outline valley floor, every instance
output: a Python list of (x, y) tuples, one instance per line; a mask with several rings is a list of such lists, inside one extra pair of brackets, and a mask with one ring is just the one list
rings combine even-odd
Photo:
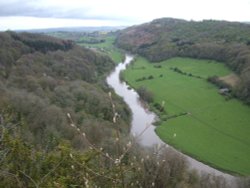
[(164, 113), (159, 112), (161, 119), (160, 126), (157, 127), (156, 131), (160, 138), (183, 152), (188, 154), (199, 160), (217, 168), (233, 173), (244, 175), (250, 175), (250, 163), (249, 159), (250, 153), (250, 139), (249, 135), (250, 131), (250, 108), (234, 98), (227, 101), (226, 97), (220, 94), (218, 88), (207, 81), (207, 78), (215, 75), (220, 77), (230, 75), (232, 72), (221, 63), (209, 60), (199, 60), (187, 58), (175, 58), (158, 63), (150, 63), (143, 58), (138, 57), (134, 63), (124, 72), (124, 78), (132, 87), (137, 88), (143, 86), (153, 93), (153, 102), (151, 106), (164, 105)]

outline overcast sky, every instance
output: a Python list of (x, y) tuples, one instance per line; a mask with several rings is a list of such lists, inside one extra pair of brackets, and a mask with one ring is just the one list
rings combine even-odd
[(44, 28), (79, 26), (117, 26), (132, 25), (150, 21), (157, 18), (166, 17), (180, 18), (188, 20), (198, 20), (209, 19), (235, 21), (250, 21), (250, 0), (123, 0), (125, 1), (117, 0), (0, 0), (0, 30), (5, 30)]

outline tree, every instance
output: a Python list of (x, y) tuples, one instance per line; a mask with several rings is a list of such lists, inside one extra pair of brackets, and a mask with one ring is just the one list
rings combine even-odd
[(149, 103), (153, 102), (153, 93), (149, 91), (146, 87), (142, 86), (138, 88), (137, 91), (142, 100), (143, 100)]

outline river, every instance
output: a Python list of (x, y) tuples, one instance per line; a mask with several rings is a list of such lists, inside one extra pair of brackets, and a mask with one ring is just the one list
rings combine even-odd
[[(110, 87), (112, 87), (117, 94), (122, 97), (125, 102), (130, 108), (132, 112), (131, 133), (134, 137), (139, 137), (139, 143), (144, 146), (152, 146), (162, 144), (169, 146), (161, 140), (155, 132), (155, 127), (153, 124), (157, 117), (154, 113), (150, 111), (141, 103), (139, 99), (139, 95), (133, 89), (129, 89), (129, 86), (124, 82), (120, 81), (119, 75), (121, 71), (125, 70), (127, 65), (133, 60), (133, 55), (126, 55), (124, 62), (118, 64), (115, 69), (107, 78), (107, 82)], [(185, 156), (190, 165), (190, 168), (196, 169), (199, 173), (203, 171), (207, 173), (214, 174), (218, 176), (222, 176), (231, 181), (235, 177), (215, 169), (188, 156), (184, 154), (181, 154)], [(179, 152), (173, 148), (176, 152), (181, 153)]]

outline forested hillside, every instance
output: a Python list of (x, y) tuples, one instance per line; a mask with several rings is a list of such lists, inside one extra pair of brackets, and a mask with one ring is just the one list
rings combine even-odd
[[(0, 154), (1, 158), (0, 181), (0, 187), (15, 187), (16, 182), (11, 178), (19, 178), (20, 184), (18, 187), (30, 187), (32, 184), (25, 178), (26, 184), (22, 182), (21, 177), (19, 177), (21, 171), (28, 175), (34, 174), (33, 178), (40, 173), (40, 176), (47, 171), (48, 172), (53, 165), (51, 160), (47, 165), (39, 163), (37, 156), (46, 158), (51, 155), (59, 155), (58, 148), (66, 144), (68, 148), (80, 150), (86, 150), (89, 146), (82, 136), (72, 127), (72, 123), (80, 130), (88, 134), (88, 139), (94, 144), (102, 145), (109, 140), (112, 134), (117, 130), (123, 134), (127, 134), (129, 130), (129, 109), (119, 100), (114, 95), (113, 100), (117, 112), (122, 116), (118, 119), (119, 127), (113, 127), (113, 110), (108, 93), (109, 91), (102, 80), (105, 76), (115, 65), (110, 58), (78, 46), (72, 42), (42, 35), (26, 33), (2, 32), (0, 35), (0, 118), (1, 122), (0, 135)], [(69, 114), (73, 122), (69, 121), (67, 114)], [(45, 168), (43, 172), (38, 172), (40, 168)], [(37, 165), (31, 166), (37, 161)], [(53, 161), (56, 163), (60, 161)]]
[[(44, 147), (52, 147), (49, 142), (58, 142), (62, 137), (70, 140), (75, 147), (79, 148), (83, 147), (82, 141), (77, 138), (69, 128), (66, 117), (66, 113), (70, 113), (79, 127), (87, 127), (91, 124), (102, 127), (104, 129), (108, 127), (112, 120), (113, 114), (107, 92), (103, 90), (101, 84), (97, 82), (109, 71), (115, 66), (110, 58), (101, 55), (75, 45), (70, 41), (66, 41), (41, 35), (24, 33), (18, 34), (10, 32), (0, 33), (0, 49), (1, 95), (0, 99), (2, 111), (10, 108), (13, 111), (18, 114), (18, 118), (27, 124), (22, 127), (23, 134), (28, 135), (24, 138)], [(121, 121), (121, 127), (125, 127), (124, 131), (128, 129), (129, 110), (119, 102), (117, 106), (119, 113), (123, 114), (123, 121)]]
[(208, 20), (200, 22), (180, 20), (169, 18), (161, 18), (148, 23), (131, 27), (121, 31), (115, 43), (120, 47), (146, 57), (151, 61), (159, 61), (171, 58), (176, 56), (185, 57), (189, 57), (201, 59), (211, 59), (223, 62), (235, 72), (241, 78), (241, 82), (234, 90), (234, 95), (243, 100), (248, 104), (250, 104), (250, 25), (241, 23), (221, 21), (216, 21)]

